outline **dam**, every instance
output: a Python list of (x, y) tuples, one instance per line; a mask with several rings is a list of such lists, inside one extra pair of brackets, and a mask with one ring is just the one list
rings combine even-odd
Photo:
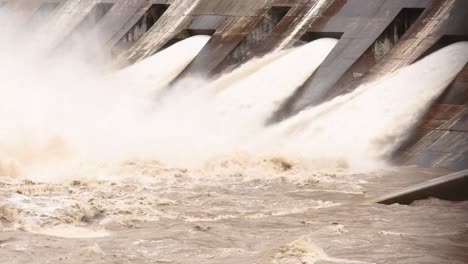
[(6, 0), (0, 0), (1, 117), (0, 142), (0, 263), (461, 263), (468, 263), (468, 3), (462, 0)]

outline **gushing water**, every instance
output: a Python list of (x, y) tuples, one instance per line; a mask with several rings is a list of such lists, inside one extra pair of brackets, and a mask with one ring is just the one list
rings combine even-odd
[(142, 91), (134, 91), (146, 87), (147, 92), (150, 94), (155, 94), (164, 88), (182, 72), (211, 38), (207, 36), (202, 35), (189, 38), (183, 41), (178, 42), (170, 47), (144, 60), (138, 62), (109, 76), (110, 79), (116, 79), (121, 82), (125, 82), (128, 87), (135, 87), (135, 89), (129, 89), (133, 92), (144, 92)]
[(433, 101), (437, 99), (466, 64), (468, 60), (468, 42), (460, 42), (444, 48), (415, 63), (377, 81), (363, 85), (350, 94), (343, 95), (321, 105), (303, 111), (294, 117), (272, 128), (270, 137), (264, 145), (270, 145), (273, 140), (277, 143), (266, 152), (308, 159), (316, 166), (334, 167), (338, 166), (366, 168), (379, 168), (408, 137), (427, 111)]
[[(285, 53), (274, 54), (265, 59), (256, 60), (253, 64), (246, 64), (239, 69), (210, 83), (193, 86), (194, 79), (179, 84), (179, 87), (173, 87), (173, 92), (163, 99), (158, 108), (153, 122), (160, 128), (152, 138), (160, 141), (154, 147), (161, 146), (158, 159), (174, 166), (198, 166), (212, 159), (243, 151), (240, 147), (254, 135), (260, 133), (264, 130), (266, 121), (281, 105), (315, 70), (333, 48), (337, 41), (333, 39), (322, 39)], [(285, 74), (285, 69), (295, 68), (295, 74)], [(244, 77), (235, 81), (229, 81), (240, 75)], [(262, 68), (254, 67), (261, 64)]]
[(17, 45), (13, 30), (4, 32), (5, 41), (0, 41), (0, 50), (3, 57), (0, 68), (1, 88), (0, 117), (2, 121), (0, 132), (0, 174), (44, 180), (85, 176), (92, 177), (109, 174), (108, 168), (125, 161), (144, 160), (156, 160), (168, 166), (201, 168), (212, 160), (223, 158), (250, 157), (281, 157), (307, 163), (316, 168), (328, 168), (347, 167), (356, 168), (380, 166), (401, 143), (433, 102), (467, 62), (468, 43), (455, 44), (376, 82), (364, 85), (353, 92), (304, 111), (282, 123), (267, 127), (266, 121), (313, 73), (333, 49), (337, 41), (333, 39), (321, 39), (291, 50), (279, 51), (247, 63), (232, 72), (211, 80), (190, 77), (178, 82), (172, 87), (167, 86), (193, 59), (210, 39), (206, 36), (196, 36), (180, 42), (128, 68), (109, 74), (104, 73), (100, 67), (86, 62), (81, 50), (62, 56), (49, 58), (48, 54), (34, 49), (34, 44)]

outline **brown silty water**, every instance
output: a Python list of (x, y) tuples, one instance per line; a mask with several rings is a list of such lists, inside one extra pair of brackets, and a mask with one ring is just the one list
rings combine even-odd
[(128, 163), (121, 167), (139, 176), (117, 181), (75, 181), (59, 184), (47, 184), (28, 181), (1, 181), (1, 222), (0, 249), (3, 263), (268, 263), (465, 263), (467, 259), (467, 215), (468, 203), (443, 201), (435, 199), (417, 201), (410, 205), (357, 205), (358, 201), (399, 187), (390, 185), (399, 181), (401, 185), (432, 178), (441, 172), (427, 172), (410, 168), (384, 171), (366, 174), (330, 173), (317, 173), (280, 160), (261, 160), (250, 164), (236, 163), (232, 161), (222, 162), (203, 172), (164, 168), (156, 163)]

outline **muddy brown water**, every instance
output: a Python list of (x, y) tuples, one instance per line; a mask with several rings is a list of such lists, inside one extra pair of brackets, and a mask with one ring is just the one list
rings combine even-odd
[(417, 201), (410, 205), (357, 205), (364, 199), (443, 174), (443, 171), (427, 171), (410, 168), (402, 168), (364, 174), (343, 172), (335, 173), (316, 172), (298, 168), (263, 164), (260, 170), (230, 170), (197, 172), (175, 169), (169, 169), (148, 164), (138, 167), (138, 177), (103, 180), (75, 180), (57, 183), (45, 183), (5, 178), (0, 180), (0, 253), (1, 263), (245, 263), (460, 263), (468, 263), (468, 202), (453, 202), (431, 199)]

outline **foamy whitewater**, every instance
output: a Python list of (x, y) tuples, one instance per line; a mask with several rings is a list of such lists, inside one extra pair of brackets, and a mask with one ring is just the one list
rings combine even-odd
[(300, 47), (284, 51), (278, 51), (247, 63), (235, 70), (213, 79), (189, 77), (168, 86), (194, 58), (209, 40), (209, 36), (195, 36), (182, 41), (129, 67), (110, 73), (84, 59), (86, 55), (79, 46), (66, 55), (52, 56), (33, 42), (16, 42), (24, 36), (16, 36), (15, 31), (8, 27), (3, 31), (0, 47), (2, 59), (0, 76), (2, 80), (0, 114), (2, 125), (0, 132), (0, 174), (7, 176), (18, 176), (45, 181), (85, 176), (90, 178), (108, 173), (107, 169), (121, 163), (136, 160), (158, 161), (168, 167), (189, 168), (201, 168), (214, 160), (247, 157), (254, 159), (278, 157), (306, 164), (317, 169), (350, 168), (365, 169), (383, 166), (392, 153), (406, 138), (434, 101), (468, 61), (467, 42), (454, 44), (431, 55), (376, 82), (363, 85), (351, 93), (305, 110), (282, 123), (266, 126), (266, 122), (281, 106), (315, 71), (335, 46), (336, 39), (320, 39)]
[[(292, 118), (272, 128), (270, 137), (260, 136), (265, 140), (264, 145), (269, 146), (267, 152), (281, 154), (289, 157), (304, 158), (319, 166), (341, 166), (357, 168), (377, 168), (382, 166), (408, 137), (432, 104), (442, 93), (468, 61), (468, 42), (460, 42), (444, 48), (407, 67), (401, 69), (377, 81), (363, 85), (351, 93), (337, 97), (330, 101), (318, 106), (304, 110)], [(277, 142), (272, 147), (271, 140)]]

